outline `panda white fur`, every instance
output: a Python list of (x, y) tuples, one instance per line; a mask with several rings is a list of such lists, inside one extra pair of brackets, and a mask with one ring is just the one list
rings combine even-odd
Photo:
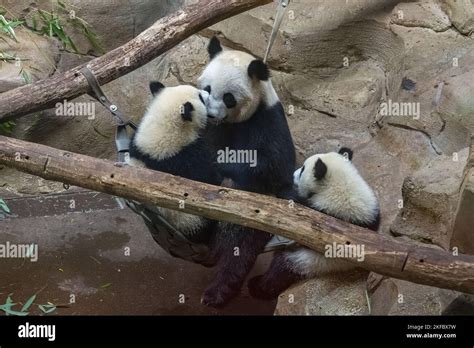
[[(136, 132), (131, 140), (129, 165), (141, 166), (193, 180), (216, 185), (220, 183), (210, 150), (202, 135), (207, 124), (207, 110), (205, 104), (209, 96), (207, 92), (198, 90), (194, 87), (185, 85), (174, 87), (166, 87), (158, 82), (150, 82), (150, 89), (154, 97), (140, 123)], [(156, 207), (162, 214), (166, 220), (192, 240), (198, 242), (206, 241), (209, 237), (212, 222), (204, 218), (163, 208)]]
[[(223, 50), (218, 39), (213, 37), (208, 46), (210, 61), (198, 80), (198, 87), (209, 92), (207, 107), (210, 123), (206, 137), (213, 146), (214, 152), (227, 149), (238, 151), (257, 151), (257, 165), (253, 167), (246, 163), (217, 163), (218, 170), (223, 177), (231, 179), (234, 188), (292, 199), (295, 197), (292, 182), (292, 175), (295, 168), (295, 150), (283, 108), (270, 80), (270, 72), (268, 66), (262, 61), (247, 53), (234, 50)], [(218, 263), (216, 277), (203, 295), (202, 302), (210, 306), (222, 306), (238, 293), (249, 271), (271, 237), (268, 233), (236, 225), (220, 223), (220, 232), (216, 234), (212, 244), (212, 250)], [(235, 256), (234, 251), (239, 249), (239, 257)]]
[[(315, 155), (306, 159), (303, 166), (294, 172), (294, 182), (299, 196), (310, 207), (327, 214), (345, 221), (377, 231), (380, 219), (379, 208), (377, 198), (373, 191), (361, 176), (356, 168), (352, 163), (352, 150), (342, 147), (339, 153), (334, 152)], [(355, 267), (353, 263), (341, 259), (327, 258), (319, 253), (304, 247), (299, 247), (276, 253), (268, 271), (263, 275), (252, 278), (248, 284), (251, 295), (258, 298), (270, 299), (276, 297), (293, 283), (301, 279), (314, 277), (319, 275), (347, 270)]]

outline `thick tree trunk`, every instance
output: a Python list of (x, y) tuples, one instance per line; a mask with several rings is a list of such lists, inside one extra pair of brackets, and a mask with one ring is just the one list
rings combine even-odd
[(134, 39), (100, 57), (52, 78), (47, 79), (0, 94), (0, 123), (6, 121), (54, 106), (57, 102), (77, 97), (89, 91), (89, 87), (86, 80), (80, 72), (81, 68), (86, 65), (92, 70), (101, 85), (105, 84), (136, 69), (162, 54), (193, 34), (207, 27), (234, 15), (271, 2), (271, 0), (202, 0), (166, 17), (162, 18)]
[(363, 245), (365, 250), (363, 262), (358, 262), (356, 258), (347, 259), (359, 266), (381, 274), (422, 284), (453, 289), (474, 294), (474, 256), (462, 255), (456, 256), (448, 252), (403, 242), (339, 220), (305, 207), (295, 204), (293, 208), (287, 201), (267, 196), (195, 182), (163, 173), (136, 167), (116, 167), (112, 162), (77, 154), (71, 153), (45, 146), (0, 136), (0, 163), (44, 178), (161, 206), (179, 211), (180, 202), (184, 202), (184, 208), (180, 211), (248, 226), (290, 238), (312, 249), (324, 253), (327, 245)]

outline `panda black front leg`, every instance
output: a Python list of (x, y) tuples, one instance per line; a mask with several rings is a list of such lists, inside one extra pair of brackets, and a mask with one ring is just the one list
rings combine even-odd
[(238, 294), (246, 277), (253, 266), (258, 256), (263, 250), (265, 246), (272, 236), (268, 233), (242, 226), (226, 223), (221, 223), (220, 232), (215, 235), (214, 247), (216, 248), (214, 252), (218, 255), (217, 273), (213, 281), (205, 291), (200, 302), (208, 306), (215, 307), (223, 306)]
[(254, 277), (249, 280), (248, 285), (249, 292), (251, 296), (260, 299), (271, 300), (279, 296), (279, 295), (293, 284), (305, 278), (304, 277), (292, 271), (288, 266), (286, 258), (282, 252), (276, 252), (269, 268), (265, 274)]

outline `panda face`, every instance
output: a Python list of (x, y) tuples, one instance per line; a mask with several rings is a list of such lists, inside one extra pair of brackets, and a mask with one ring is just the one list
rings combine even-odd
[(247, 53), (233, 50), (223, 51), (218, 40), (213, 37), (208, 48), (211, 60), (201, 75), (198, 79), (198, 87), (206, 91), (210, 94), (207, 106), (207, 113), (211, 122), (224, 122), (233, 123), (242, 122), (248, 119), (254, 114), (262, 100), (271, 99), (277, 99), (276, 94), (274, 95), (267, 91), (269, 82), (269, 71), (267, 66), (261, 61)]
[(353, 153), (351, 149), (342, 146), (338, 153), (333, 152), (324, 154), (317, 154), (308, 158), (305, 162), (303, 166), (295, 171), (293, 177), (294, 184), (298, 189), (301, 196), (306, 198), (313, 194), (321, 193), (322, 191), (343, 185), (351, 176), (358, 176), (357, 170), (351, 163)]
[(207, 121), (207, 110), (206, 105), (209, 99), (209, 93), (187, 85), (163, 88), (159, 92), (154, 94), (154, 99), (149, 107), (148, 111), (163, 127), (163, 129), (169, 132), (175, 130), (180, 132), (182, 128), (198, 130), (205, 128)]
[(328, 172), (328, 168), (325, 162), (328, 162), (328, 157), (332, 154), (318, 154), (307, 158), (302, 167), (296, 170), (293, 175), (293, 179), (294, 185), (297, 190), (299, 195), (304, 198), (308, 198), (323, 191), (328, 177), (332, 174)]
[(177, 153), (184, 147), (190, 144), (200, 136), (201, 132), (207, 125), (207, 110), (206, 105), (209, 98), (209, 92), (199, 90), (194, 87), (185, 85), (174, 87), (164, 87), (161, 83), (153, 82), (149, 86), (154, 97), (147, 110), (139, 126), (135, 139), (135, 143), (143, 152), (148, 154), (152, 157), (158, 159), (169, 157)]
[(300, 197), (307, 199), (310, 205), (317, 210), (322, 210), (333, 216), (340, 218), (347, 221), (371, 222), (378, 211), (378, 204), (377, 199), (372, 190), (361, 176), (351, 161), (352, 157), (352, 150), (343, 147), (338, 153), (334, 152), (323, 154), (317, 154), (306, 159), (303, 166), (295, 171), (293, 177), (294, 184)]

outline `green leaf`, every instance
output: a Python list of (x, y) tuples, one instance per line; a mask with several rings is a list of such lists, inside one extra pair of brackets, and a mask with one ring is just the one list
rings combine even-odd
[(26, 316), (30, 313), (28, 312), (20, 312), (12, 310), (8, 308), (3, 308), (3, 311), (5, 311), (6, 315), (11, 315), (22, 316)]
[(21, 310), (21, 312), (26, 312), (31, 306), (36, 298), (36, 294), (32, 296), (31, 296), (24, 305)]
[(77, 53), (78, 53), (78, 50), (76, 46), (72, 40), (71, 37), (68, 36), (67, 39), (68, 37), (69, 44), (73, 50)]
[(112, 284), (111, 283), (108, 283), (101, 285), (101, 288), (105, 289), (106, 288), (110, 287)]
[(23, 69), (21, 69), (20, 74), (21, 77), (26, 84), (31, 84), (32, 82), (32, 81), (31, 77), (27, 71)]
[(6, 302), (2, 307), (1, 309), (4, 310), (7, 316), (10, 315), (10, 314), (6, 311), (12, 309), (10, 308), (16, 304), (14, 303), (13, 302), (11, 296), (13, 294), (9, 294), (9, 296), (7, 298)]
[(14, 22), (9, 22), (9, 26), (12, 28), (16, 27), (23, 24), (25, 22), (23, 21), (12, 21)]
[(32, 26), (35, 31), (37, 30), (37, 25), (38, 25), (37, 21), (37, 17), (36, 15), (32, 17)]
[(56, 310), (57, 308), (57, 306), (48, 302), (50, 304), (38, 305), (38, 307), (43, 313), (47, 314), (52, 312)]
[(66, 44), (68, 43), (68, 39), (61, 27), (59, 27), (53, 22), (50, 27), (52, 31), (60, 40), (62, 42), (65, 44)]
[(56, 306), (52, 306), (48, 309), (46, 309), (45, 313), (48, 314), (54, 312), (56, 310)]
[(49, 13), (43, 10), (39, 9), (38, 12), (39, 15), (43, 21), (47, 24), (48, 24), (50, 20), (47, 16), (48, 14), (49, 16)]
[(7, 21), (5, 17), (2, 15), (0, 15), (0, 25), (4, 31), (10, 35), (17, 43), (18, 41), (16, 35), (11, 25), (11, 22)]
[[(11, 211), (10, 209), (4, 200), (0, 198), (0, 208), (4, 210), (5, 212), (10, 213)], [(8, 299), (7, 300), (8, 302)]]
[(24, 316), (30, 314), (27, 312), (20, 312), (10, 309), (17, 303), (13, 303), (13, 301), (11, 297), (12, 294), (8, 294), (10, 295), (8, 296), (5, 304), (4, 305), (0, 305), (0, 310), (4, 311), (7, 316), (12, 315), (20, 316)]
[(12, 294), (8, 294), (10, 295), (8, 296), (6, 301), (6, 305), (10, 305), (11, 306), (15, 305), (15, 303), (13, 303), (12, 297), (11, 299)]
[(0, 123), (0, 132), (4, 132), (3, 133), (8, 135), (11, 134), (13, 128), (15, 124), (15, 123), (11, 121), (6, 121), (8, 122)]

